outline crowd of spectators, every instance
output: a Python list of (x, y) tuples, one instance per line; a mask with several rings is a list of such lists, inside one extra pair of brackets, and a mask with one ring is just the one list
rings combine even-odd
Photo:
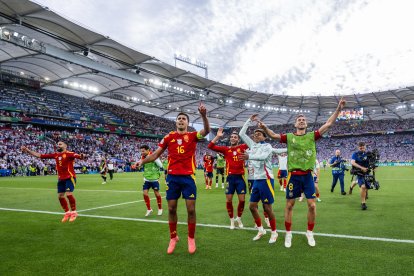
[[(18, 174), (29, 174), (35, 168), (37, 172), (52, 172), (54, 167), (54, 160), (42, 160), (20, 153), (20, 146), (25, 145), (34, 150), (43, 153), (54, 151), (54, 143), (60, 139), (67, 141), (71, 150), (87, 154), (87, 160), (76, 160), (76, 166), (80, 167), (84, 166), (96, 171), (103, 156), (107, 155), (122, 166), (139, 159), (139, 146), (147, 143), (153, 150), (157, 148), (159, 139), (170, 131), (175, 129), (175, 122), (169, 120), (111, 104), (42, 90), (38, 91), (0, 86), (0, 117), (13, 118), (6, 123), (0, 124), (0, 169), (9, 169), (14, 168)], [(380, 161), (387, 162), (410, 162), (414, 160), (414, 119), (405, 119), (403, 120), (350, 121), (339, 121), (328, 131), (328, 136), (323, 138), (317, 144), (318, 160), (328, 160), (336, 149), (340, 149), (344, 158), (349, 159), (356, 148), (357, 141), (365, 141), (369, 150), (378, 149), (381, 156)], [(207, 149), (208, 141), (199, 143), (196, 154), (196, 165), (201, 168), (203, 157), (206, 152), (216, 154)], [(291, 124), (270, 126), (273, 131), (277, 133), (295, 132), (294, 126)], [(225, 130), (226, 136), (220, 143), (225, 144), (229, 135), (233, 131), (239, 132), (240, 128), (230, 128)], [(322, 125), (317, 123), (308, 125), (308, 131), (316, 130)], [(124, 135), (137, 133), (155, 135), (154, 137), (144, 139), (145, 135)], [(286, 145), (272, 142), (273, 146), (277, 148), (285, 147)], [(250, 127), (247, 133), (252, 133), (255, 127)], [(409, 133), (399, 133), (410, 129)], [(278, 162), (276, 156), (273, 161)], [(216, 135), (214, 130), (212, 136)]]
[(131, 133), (135, 133), (157, 135), (163, 135), (166, 129), (175, 129), (175, 123), (171, 120), (144, 113), (133, 109), (124, 108), (117, 105), (102, 102), (44, 90), (34, 90), (18, 88), (0, 86), (0, 116), (10, 116), (16, 118), (34, 118), (46, 121), (47, 124), (91, 129), (102, 128), (108, 129), (112, 132), (121, 131)]

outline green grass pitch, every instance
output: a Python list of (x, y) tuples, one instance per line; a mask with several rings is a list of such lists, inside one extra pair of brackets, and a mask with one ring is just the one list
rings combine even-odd
[[(61, 224), (62, 213), (56, 194), (56, 176), (0, 178), (0, 275), (175, 275), (267, 275), (276, 274), (305, 275), (414, 275), (414, 167), (380, 167), (377, 174), (381, 187), (379, 191), (369, 191), (368, 211), (360, 211), (359, 189), (355, 189), (353, 195), (342, 196), (339, 192), (339, 182), (334, 193), (330, 193), (331, 172), (322, 170), (320, 184), (322, 202), (317, 203), (317, 220), (314, 232), (317, 245), (313, 248), (309, 247), (303, 234), (306, 230), (306, 203), (297, 201), (294, 212), (292, 230), (302, 232), (293, 234), (292, 248), (284, 248), (284, 223), (283, 214), (285, 199), (276, 182), (274, 211), (276, 215), (279, 237), (275, 245), (268, 244), (270, 232), (257, 242), (251, 241), (255, 234), (254, 223), (248, 207), (248, 195), (243, 220), (246, 229), (228, 230), (229, 221), (225, 207), (225, 198), (223, 189), (205, 190), (201, 171), (197, 171), (198, 199), (196, 209), (198, 226), (196, 230), (197, 252), (193, 255), (188, 254), (186, 238), (187, 234), (185, 205), (183, 200), (179, 200), (178, 213), (179, 220), (178, 233), (181, 238), (173, 255), (166, 254), (169, 238), (166, 200), (163, 201), (164, 215), (156, 216), (154, 194), (150, 192), (154, 213), (148, 218), (143, 217), (146, 209), (142, 197), (142, 177), (141, 173), (115, 174), (115, 179), (102, 186), (100, 175), (79, 175), (75, 194), (80, 217), (73, 223)], [(346, 192), (349, 187), (350, 177), (346, 174)], [(161, 195), (165, 196), (165, 187), (162, 179)], [(389, 239), (385, 240), (371, 240), (367, 237)], [(233, 205), (237, 206), (236, 196)]]

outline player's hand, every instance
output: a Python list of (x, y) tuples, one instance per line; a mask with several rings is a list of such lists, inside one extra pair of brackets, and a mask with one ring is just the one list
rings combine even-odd
[(250, 118), (251, 121), (253, 122), (257, 121), (258, 123), (259, 119), (259, 116), (258, 118), (259, 114), (253, 114)]
[(23, 153), (28, 152), (28, 148), (25, 146), (23, 146), (22, 145), (21, 150)]
[(216, 136), (221, 138), (221, 136), (222, 138), (224, 134), (223, 133), (223, 128), (219, 128)]
[(242, 160), (248, 160), (249, 158), (249, 154), (245, 152), (243, 153), (238, 155), (241, 161)]
[(339, 102), (338, 105), (337, 109), (340, 111), (344, 108), (346, 104), (346, 100), (342, 99), (344, 98), (342, 97)]
[(266, 124), (261, 121), (258, 121), (258, 127), (266, 131), (267, 127), (268, 128)]
[(80, 159), (85, 159), (86, 157), (87, 156), (83, 153), (80, 154)]
[(206, 108), (202, 103), (201, 101), (198, 108), (198, 110), (201, 116), (206, 116), (207, 114), (207, 110)]
[(365, 174), (368, 170), (368, 169), (364, 167), (362, 167), (361, 169)]

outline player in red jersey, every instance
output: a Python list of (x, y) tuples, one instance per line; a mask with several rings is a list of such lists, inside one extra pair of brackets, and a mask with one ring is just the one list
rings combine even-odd
[(205, 177), (206, 189), (211, 189), (213, 176), (213, 165), (214, 157), (208, 153), (207, 152), (203, 158), (204, 165)]
[(181, 195), (185, 199), (188, 217), (188, 250), (191, 255), (196, 251), (195, 238), (194, 240), (196, 221), (196, 217), (195, 204), (197, 192), (194, 173), (196, 168), (195, 155), (197, 142), (201, 140), (211, 131), (207, 117), (207, 110), (201, 103), (198, 109), (203, 121), (204, 128), (197, 132), (188, 132), (187, 130), (189, 123), (189, 116), (185, 113), (178, 113), (176, 120), (176, 124), (177, 130), (171, 132), (163, 138), (159, 144), (159, 148), (153, 153), (137, 163), (137, 166), (141, 166), (146, 163), (151, 162), (158, 158), (168, 148), (168, 163), (169, 161), (166, 191), (166, 197), (168, 204), (169, 218), (170, 240), (167, 253), (172, 254), (178, 241), (177, 230), (177, 202)]
[[(77, 154), (73, 152), (67, 151), (67, 144), (60, 140), (57, 144), (57, 152), (49, 154), (41, 154), (37, 152), (30, 150), (24, 146), (21, 147), (22, 152), (30, 154), (33, 156), (44, 159), (55, 159), (56, 163), (56, 168), (58, 175), (58, 181), (57, 185), (58, 197), (61, 205), (65, 212), (62, 222), (66, 222), (68, 219), (71, 223), (76, 219), (78, 215), (76, 211), (76, 201), (73, 193), (76, 183), (76, 176), (73, 165), (74, 163), (74, 159), (84, 159), (84, 154)], [(70, 211), (69, 208), (67, 200), (66, 202), (65, 193), (70, 205)]]
[[(240, 159), (239, 155), (245, 152), (249, 147), (245, 144), (239, 145), (240, 138), (237, 132), (233, 132), (230, 137), (230, 146), (218, 146), (215, 144), (219, 139), (223, 137), (223, 128), (219, 128), (216, 137), (209, 143), (208, 148), (223, 154), (226, 162), (226, 171), (227, 177), (226, 179), (227, 183), (225, 192), (226, 196), (226, 206), (230, 220), (230, 229), (235, 229), (235, 220), (238, 224), (239, 228), (244, 228), (241, 219), (245, 204), (246, 182), (244, 177), (245, 171), (245, 161)], [(239, 201), (236, 218), (234, 218), (232, 200), (235, 192), (237, 192)]]

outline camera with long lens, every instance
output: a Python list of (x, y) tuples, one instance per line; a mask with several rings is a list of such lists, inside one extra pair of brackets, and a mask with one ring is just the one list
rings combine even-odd
[(375, 168), (377, 168), (380, 157), (379, 151), (376, 149), (373, 150), (366, 153), (368, 164), (367, 169), (369, 169), (365, 172), (364, 172), (360, 169), (356, 167), (352, 167), (350, 173), (354, 175), (358, 175), (359, 176), (364, 177), (365, 183), (366, 188), (378, 190), (380, 186), (379, 182), (376, 180), (375, 175)]

